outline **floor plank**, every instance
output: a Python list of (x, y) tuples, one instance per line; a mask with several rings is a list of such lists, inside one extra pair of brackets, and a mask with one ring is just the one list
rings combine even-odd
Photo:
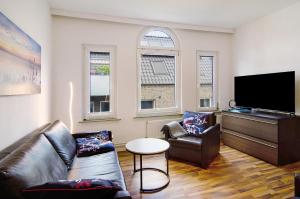
[[(294, 194), (294, 173), (300, 173), (300, 162), (280, 167), (277, 167), (255, 158), (226, 146), (222, 144), (220, 154), (210, 166), (207, 170), (202, 169), (196, 165), (174, 160), (169, 160), (170, 176), (170, 183), (168, 187), (160, 192), (149, 194), (141, 194), (139, 191), (140, 182), (139, 173), (133, 174), (133, 155), (127, 152), (119, 152), (120, 163), (124, 174), (128, 190), (134, 199), (178, 199), (183, 198), (194, 199), (224, 198), (230, 198), (234, 199), (241, 198), (262, 198), (292, 198)], [(162, 169), (166, 169), (166, 162), (163, 155), (143, 156), (143, 166), (147, 167), (156, 167)], [(150, 171), (144, 173), (144, 186), (154, 186), (164, 182), (166, 180), (162, 175)], [(139, 161), (137, 157), (137, 168)]]

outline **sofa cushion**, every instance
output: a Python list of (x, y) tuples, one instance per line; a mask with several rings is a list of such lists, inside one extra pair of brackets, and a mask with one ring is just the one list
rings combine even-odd
[(20, 147), (9, 155), (2, 159), (0, 163), (0, 188), (1, 198), (21, 198), (21, 191), (22, 189), (36, 185), (45, 183), (49, 181), (55, 181), (67, 178), (67, 168), (65, 164), (45, 136), (41, 134)]
[(114, 197), (117, 191), (122, 190), (119, 186), (113, 182), (109, 180), (97, 179), (84, 179), (80, 180), (63, 180), (52, 182), (50, 182), (25, 189), (22, 192), (25, 199), (40, 199), (67, 198), (77, 199), (88, 198), (104, 198), (109, 199)]
[(83, 157), (98, 154), (106, 152), (112, 151), (115, 149), (113, 144), (111, 141), (107, 141), (93, 137), (88, 137), (84, 138), (78, 138), (76, 139), (77, 147), (77, 157)]
[(67, 165), (68, 169), (71, 167), (74, 157), (76, 153), (76, 144), (75, 140), (70, 133), (69, 129), (67, 128), (63, 122), (59, 121), (55, 121), (52, 125), (47, 128), (44, 132), (45, 135), (53, 146), (59, 155), (65, 163)]
[(212, 113), (200, 112), (191, 112), (187, 111), (184, 113), (183, 120), (183, 126), (187, 132), (191, 134), (198, 135), (202, 133), (208, 127), (209, 115)]
[(0, 160), (2, 159), (11, 153), (15, 150), (19, 148), (21, 146), (25, 144), (36, 137), (40, 136), (41, 133), (42, 135), (43, 130), (51, 124), (49, 123), (48, 123), (44, 125), (30, 133), (21, 138), (7, 147), (1, 150), (0, 153)]
[(105, 140), (112, 141), (112, 132), (107, 130), (104, 130), (100, 131), (85, 131), (77, 132), (71, 135), (75, 138), (92, 137), (98, 137), (105, 138)]
[(187, 124), (185, 127), (186, 131), (189, 134), (197, 136), (201, 135), (207, 128), (207, 127), (203, 125)]
[(123, 175), (119, 164), (117, 153), (115, 151), (111, 151), (111, 152), (104, 153), (96, 155), (85, 157), (80, 157), (82, 158), (75, 157), (72, 166), (71, 170), (69, 172), (68, 179), (71, 180), (89, 178), (99, 178), (103, 179), (112, 180), (118, 184), (123, 190), (126, 190), (126, 188)]
[(112, 141), (111, 134), (111, 132), (107, 130), (102, 130), (98, 132), (97, 132), (94, 134), (89, 134), (86, 136), (84, 137), (91, 138), (96, 138), (102, 142), (108, 141)]

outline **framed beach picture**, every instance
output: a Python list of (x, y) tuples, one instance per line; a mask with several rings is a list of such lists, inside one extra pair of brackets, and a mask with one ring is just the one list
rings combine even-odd
[(20, 95), (41, 93), (41, 46), (9, 19), (2, 13), (0, 11), (0, 96), (7, 95)]

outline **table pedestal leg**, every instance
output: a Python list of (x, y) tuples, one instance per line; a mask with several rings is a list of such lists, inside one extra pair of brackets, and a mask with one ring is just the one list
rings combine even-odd
[[(169, 177), (169, 162), (167, 154), (165, 157), (166, 157), (167, 167), (167, 174)], [(167, 153), (166, 151), (165, 153)]]
[(138, 171), (136, 169), (136, 156), (137, 155), (133, 154), (134, 168), (134, 172)]
[(140, 191), (143, 191), (143, 175), (141, 174), (143, 174), (142, 170), (143, 172), (142, 161), (142, 155), (140, 155)]

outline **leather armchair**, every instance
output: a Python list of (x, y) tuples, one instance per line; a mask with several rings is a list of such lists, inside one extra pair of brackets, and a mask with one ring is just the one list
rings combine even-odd
[[(176, 135), (181, 133), (177, 131), (185, 131), (184, 129), (177, 126), (175, 122), (171, 122), (165, 125), (162, 130), (165, 135), (165, 139), (170, 143), (170, 147), (167, 154), (168, 158), (172, 158), (179, 159), (194, 163), (199, 164), (202, 168), (207, 169), (209, 165), (219, 153), (220, 149), (220, 125), (216, 123), (216, 117), (214, 113), (210, 113), (208, 122), (209, 126), (202, 134), (197, 136), (189, 134), (182, 132), (182, 136), (175, 138), (171, 136), (170, 131), (176, 131)], [(180, 126), (182, 126), (182, 122), (179, 122)]]

